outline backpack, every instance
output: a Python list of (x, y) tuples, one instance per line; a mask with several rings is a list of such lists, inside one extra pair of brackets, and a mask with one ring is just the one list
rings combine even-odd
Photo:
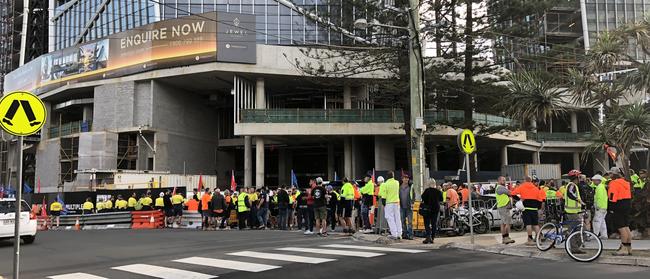
[(580, 193), (580, 197), (582, 200), (586, 205), (586, 209), (590, 209), (593, 208), (594, 202), (594, 198), (595, 190), (585, 183), (581, 183), (578, 185), (578, 189)]

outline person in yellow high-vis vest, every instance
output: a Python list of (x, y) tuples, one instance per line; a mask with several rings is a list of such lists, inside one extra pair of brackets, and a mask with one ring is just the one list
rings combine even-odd
[(506, 180), (504, 176), (499, 176), (497, 182), (495, 192), (497, 204), (497, 210), (499, 214), (501, 221), (500, 229), (502, 236), (502, 244), (511, 244), (516, 242), (509, 237), (510, 227), (512, 224), (512, 216), (511, 212), (512, 206), (512, 202), (510, 190), (506, 187)]
[[(581, 221), (580, 214), (582, 211), (582, 207), (584, 204), (580, 196), (580, 191), (578, 185), (581, 172), (577, 170), (571, 170), (568, 174), (571, 180), (567, 185), (566, 191), (563, 196), (564, 207), (565, 215), (565, 222), (576, 222), (579, 224)], [(575, 254), (583, 254), (586, 253), (573, 243), (569, 243), (571, 252)]]
[(250, 209), (250, 203), (247, 191), (249, 191), (247, 187), (241, 189), (239, 194), (237, 198), (237, 202), (238, 222), (239, 229), (242, 230), (247, 228), (247, 222), (249, 217)]

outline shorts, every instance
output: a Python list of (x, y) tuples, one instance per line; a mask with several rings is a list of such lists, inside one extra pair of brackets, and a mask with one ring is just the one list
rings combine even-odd
[(173, 217), (174, 215), (174, 209), (171, 207), (167, 207), (169, 208), (164, 208), (164, 213), (166, 217)]
[(51, 211), (50, 215), (51, 214), (53, 216), (60, 216), (61, 214), (61, 212), (59, 211)]
[(524, 210), (522, 214), (522, 218), (525, 226), (534, 226), (539, 225), (538, 211), (536, 210)]
[(174, 207), (174, 216), (182, 216), (183, 214), (183, 205), (181, 204), (175, 204)]
[(202, 217), (206, 218), (207, 217), (212, 217), (212, 213), (211, 211), (206, 209), (207, 210), (203, 210), (201, 213)]
[(314, 208), (314, 215), (316, 220), (326, 220), (327, 216), (327, 208), (323, 206), (324, 207), (320, 207)]
[(342, 209), (339, 215), (345, 217), (343, 218), (348, 218), (352, 217), (352, 212), (354, 200), (346, 200), (341, 203), (342, 207)]
[(621, 229), (619, 228), (629, 227), (630, 222), (630, 218), (631, 204), (630, 199), (621, 200), (617, 201), (614, 205), (612, 217), (613, 223), (615, 229)]
[(510, 225), (512, 224), (512, 218), (511, 209), (506, 206), (502, 207), (497, 209), (499, 215), (501, 219), (501, 224)]

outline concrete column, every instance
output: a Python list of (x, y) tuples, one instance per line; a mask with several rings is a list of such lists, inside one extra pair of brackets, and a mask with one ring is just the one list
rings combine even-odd
[(252, 186), (252, 140), (250, 136), (245, 136), (244, 139), (244, 186)]
[(278, 181), (279, 185), (287, 184), (291, 181), (289, 181), (288, 176), (289, 171), (287, 167), (287, 153), (286, 149), (279, 149), (278, 152)]
[(577, 117), (577, 113), (574, 111), (573, 110), (570, 114), (571, 134), (572, 133), (577, 133), (578, 131)]
[(255, 184), (256, 188), (260, 188), (264, 186), (265, 171), (264, 168), (265, 161), (264, 152), (264, 139), (261, 137), (257, 136), (255, 137), (256, 141), (256, 175)]
[(344, 140), (344, 172), (341, 177), (341, 178), (346, 177), (350, 178), (353, 174), (352, 157), (352, 137), (346, 137)]
[(387, 170), (395, 170), (395, 157), (394, 144), (385, 136), (375, 136), (374, 141), (375, 146), (374, 147), (374, 169), (384, 171)]
[(532, 160), (533, 164), (540, 164), (540, 156), (541, 156), (540, 152), (533, 152), (532, 156)]
[(352, 107), (351, 94), (352, 96), (352, 89), (349, 85), (345, 85), (344, 87), (343, 94), (343, 100), (344, 104), (343, 108), (346, 109), (351, 109)]
[(255, 108), (258, 109), (266, 109), (266, 102), (265, 87), (265, 83), (264, 78), (257, 78), (256, 82), (255, 99)]
[(429, 169), (432, 171), (438, 171), (438, 162), (437, 149), (437, 145), (435, 144), (431, 144), (430, 148), (429, 146), (430, 154)]
[(91, 105), (84, 105), (83, 108), (82, 114), (82, 118), (84, 122), (87, 121), (92, 120), (93, 116), (93, 106)]
[(330, 142), (329, 144), (328, 142), (327, 153), (328, 151), (327, 156), (328, 176), (328, 180), (334, 180), (335, 166), (335, 165), (334, 144)]
[(503, 146), (501, 150), (501, 166), (509, 165), (508, 164), (508, 148), (507, 146)]
[(572, 152), (573, 162), (573, 169), (580, 170), (580, 153), (578, 152), (574, 152), (573, 154)]

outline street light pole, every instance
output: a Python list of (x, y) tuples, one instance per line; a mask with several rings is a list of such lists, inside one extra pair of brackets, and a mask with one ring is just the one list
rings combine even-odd
[(409, 0), (410, 8), (408, 9), (409, 17), (409, 83), (410, 92), (409, 96), (410, 100), (410, 133), (411, 159), (413, 182), (415, 189), (415, 199), (420, 200), (421, 194), (423, 189), (424, 173), (422, 156), (424, 152), (423, 148), (424, 144), (424, 133), (426, 130), (423, 119), (422, 86), (422, 75), (419, 55), (422, 55), (419, 46), (419, 8), (418, 10), (420, 0)]

